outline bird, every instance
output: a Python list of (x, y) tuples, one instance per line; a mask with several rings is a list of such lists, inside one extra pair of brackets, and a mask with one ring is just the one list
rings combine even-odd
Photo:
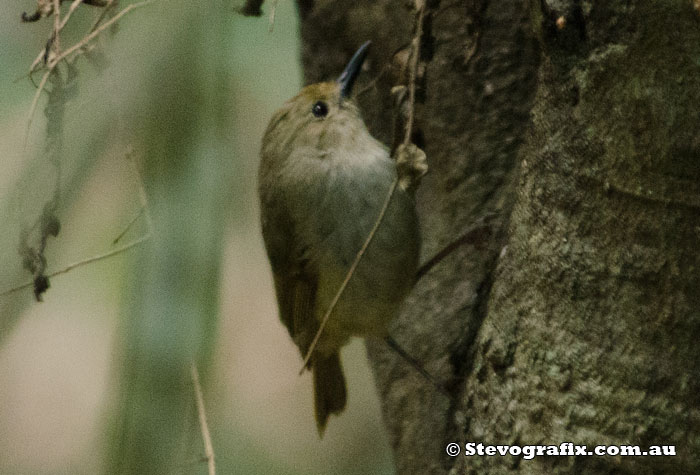
[[(376, 222), (397, 176), (397, 168), (388, 148), (370, 134), (350, 93), (368, 54), (370, 42), (366, 42), (355, 53), (338, 79), (306, 86), (272, 115), (261, 144), (258, 180), (262, 234), (272, 271), (280, 318), (303, 357), (308, 351), (324, 316)], [(386, 338), (390, 324), (413, 285), (420, 254), (420, 232), (414, 197), (411, 188), (396, 186), (378, 228), (324, 327), (306, 367), (312, 372), (315, 418), (319, 436), (323, 436), (330, 415), (342, 413), (346, 405), (347, 391), (339, 351), (353, 336)]]

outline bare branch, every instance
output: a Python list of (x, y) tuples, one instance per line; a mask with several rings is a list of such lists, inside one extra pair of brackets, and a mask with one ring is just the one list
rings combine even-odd
[(74, 0), (71, 4), (68, 12), (58, 28), (59, 32), (63, 30), (67, 23), (73, 13), (83, 1), (84, 0)]
[(53, 68), (51, 68), (45, 72), (40, 82), (36, 92), (33, 98), (32, 103), (30, 107), (26, 131), (25, 135), (24, 146), (26, 150), (28, 140), (34, 113), (38, 104), (39, 99), (40, 95), (43, 90), (50, 75), (53, 71)]
[(89, 31), (89, 32), (93, 32), (100, 25), (107, 14), (111, 9), (111, 8), (116, 0), (107, 0), (105, 7), (95, 21), (91, 27)]
[(411, 63), (409, 85), (409, 105), (408, 118), (405, 125), (404, 145), (408, 145), (410, 142), (414, 119), (415, 92), (419, 55), (420, 57), (420, 45), (422, 36), (425, 7), (425, 0), (417, 0), (416, 5), (418, 12), (415, 35), (412, 42), (413, 50), (411, 59)]
[(118, 243), (123, 237), (131, 228), (133, 225), (138, 219), (140, 217), (144, 214), (145, 208), (141, 207), (139, 210), (130, 221), (119, 235), (113, 240), (112, 244), (114, 245)]
[(60, 27), (61, 23), (60, 14), (60, 0), (53, 0), (54, 10), (54, 20), (53, 41), (53, 45), (56, 49), (56, 52), (59, 53), (60, 51)]
[(54, 60), (56, 64), (69, 55), (88, 44), (93, 39), (120, 19), (129, 12), (147, 5), (154, 2), (156, 0), (145, 0), (141, 2), (129, 5), (123, 9), (112, 18), (98, 27), (80, 41), (63, 52)]
[(423, 377), (430, 383), (441, 393), (451, 400), (453, 400), (453, 397), (447, 389), (440, 383), (425, 369), (421, 363), (414, 358), (400, 345), (396, 341), (390, 334), (383, 339), (387, 345), (407, 362)]
[[(25, 139), (25, 149), (34, 114), (40, 96), (50, 75), (61, 61), (73, 53), (85, 46), (102, 32), (118, 21), (122, 17), (131, 11), (149, 4), (156, 0), (145, 0), (141, 2), (129, 5), (122, 10), (108, 21), (96, 28), (95, 27), (99, 21), (93, 26), (93, 30), (79, 42), (62, 52), (57, 53), (56, 56), (48, 61), (48, 69), (44, 74), (35, 94), (30, 108)], [(30, 70), (30, 77), (35, 68), (41, 61), (42, 54), (34, 62)], [(58, 33), (63, 26), (59, 23), (57, 29), (53, 31), (58, 39)], [(71, 5), (70, 14), (78, 4), (77, 0)], [(106, 9), (112, 4), (113, 0), (106, 3)]]
[[(141, 244), (150, 239), (150, 232), (144, 236), (114, 250), (101, 254), (73, 263), (62, 269), (46, 275), (46, 277), (53, 277), (62, 274), (64, 274), (74, 269), (88, 264), (106, 259), (122, 253)], [(29, 287), (33, 286), (34, 282), (32, 281), (7, 290), (0, 293), (0, 297), (4, 296)]]
[[(153, 221), (151, 216), (147, 193), (146, 192), (142, 176), (136, 163), (132, 158), (132, 162), (133, 170), (135, 175), (139, 190), (139, 198), (142, 209), (145, 215), (147, 227), (149, 234), (153, 229)], [(129, 150), (128, 154), (131, 155), (131, 150)]]
[(465, 244), (479, 244), (490, 238), (494, 232), (492, 228), (494, 219), (498, 216), (496, 213), (489, 213), (469, 228), (456, 239), (447, 245), (421, 265), (416, 273), (415, 280), (418, 281), (424, 276), (436, 265), (458, 248)]
[(208, 426), (204, 402), (200, 382), (197, 368), (195, 363), (193, 362), (191, 366), (191, 372), (197, 407), (199, 422), (205, 449), (205, 456), (208, 466), (208, 475), (216, 475), (215, 460), (215, 456)]
[(138, 184), (139, 199), (141, 207), (125, 228), (114, 240), (112, 244), (116, 244), (129, 230), (141, 215), (145, 215), (148, 232), (151, 232), (153, 228), (151, 215), (149, 210), (147, 194), (144, 186), (142, 177), (137, 164), (133, 158), (133, 151), (131, 146), (129, 146), (126, 153), (126, 157), (131, 163), (132, 169), (137, 186)]
[(278, 5), (278, 0), (274, 0), (272, 4), (272, 5), (269, 17), (269, 32), (272, 32), (274, 27), (275, 18), (277, 5)]

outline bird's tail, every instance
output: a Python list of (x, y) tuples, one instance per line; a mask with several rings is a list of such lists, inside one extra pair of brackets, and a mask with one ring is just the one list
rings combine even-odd
[(342, 369), (338, 351), (329, 356), (314, 354), (312, 366), (314, 389), (314, 396), (315, 414), (319, 436), (322, 437), (330, 414), (337, 414), (343, 411), (345, 407), (347, 397), (345, 380)]

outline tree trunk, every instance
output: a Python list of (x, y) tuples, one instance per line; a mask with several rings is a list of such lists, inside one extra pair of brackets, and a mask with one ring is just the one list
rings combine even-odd
[[(433, 388), (381, 342), (367, 342), (399, 474), (454, 473), (700, 473), (700, 353), (695, 346), (700, 334), (700, 18), (698, 1), (591, 1), (567, 0), (501, 1), (476, 0), (459, 2), (430, 1), (426, 6), (419, 65), (414, 141), (425, 150), (431, 169), (417, 195), (426, 259), (467, 232), (467, 239), (418, 282), (391, 331), (395, 339), (451, 390), (452, 401)], [(357, 46), (369, 38), (373, 41), (369, 69), (356, 87), (364, 116), (371, 132), (387, 144), (393, 142), (391, 87), (404, 83), (416, 18), (412, 5), (384, 0), (351, 2), (300, 0), (306, 82), (334, 78)], [(610, 456), (464, 457), (465, 442), (492, 444), (586, 444), (588, 452), (598, 445), (675, 445), (677, 456), (619, 457)], [(445, 450), (449, 441), (461, 444), (462, 455), (451, 458)]]

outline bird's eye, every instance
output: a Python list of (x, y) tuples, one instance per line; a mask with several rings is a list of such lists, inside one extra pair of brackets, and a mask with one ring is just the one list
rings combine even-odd
[(312, 112), (315, 117), (320, 118), (325, 117), (328, 113), (328, 106), (325, 102), (321, 101), (317, 101), (312, 107)]

